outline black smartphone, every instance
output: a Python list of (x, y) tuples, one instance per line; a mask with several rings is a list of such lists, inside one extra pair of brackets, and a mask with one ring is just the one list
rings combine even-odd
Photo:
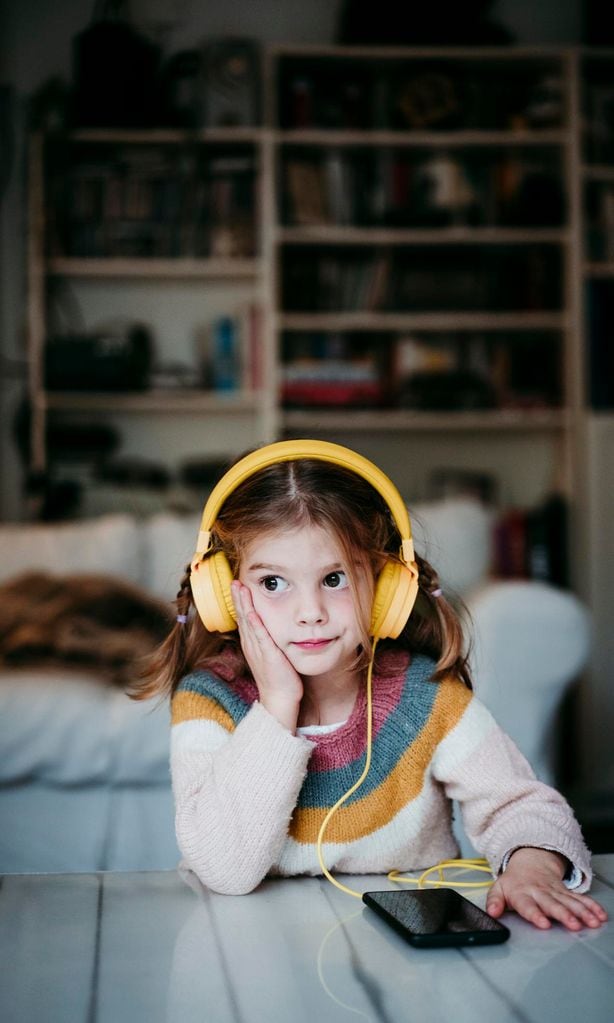
[(383, 919), (409, 943), (417, 947), (435, 947), (494, 944), (502, 943), (509, 938), (510, 932), (507, 927), (462, 896), (452, 888), (433, 888), (407, 891), (392, 890), (367, 892), (362, 895), (363, 902)]

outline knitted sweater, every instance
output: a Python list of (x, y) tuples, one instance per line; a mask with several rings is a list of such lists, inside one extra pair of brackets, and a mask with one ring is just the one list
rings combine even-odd
[[(466, 834), (497, 874), (511, 852), (519, 846), (543, 847), (563, 853), (581, 873), (580, 892), (591, 885), (590, 856), (569, 806), (557, 792), (537, 780), (526, 760), (476, 697), (457, 680), (429, 681), (435, 666), (428, 658), (397, 651), (388, 654), (385, 669), (373, 677), (373, 742), (370, 772), (361, 786), (332, 818), (326, 830), (322, 851), (328, 870), (347, 873), (383, 873), (393, 869), (420, 870), (459, 853), (452, 829), (452, 799), (460, 802)], [(321, 874), (316, 849), (318, 830), (327, 811), (361, 775), (366, 756), (366, 695), (361, 690), (349, 719), (333, 732), (308, 738), (290, 732), (262, 707), (252, 679), (225, 680), (222, 666), (216, 672), (196, 671), (182, 680), (172, 699), (171, 767), (176, 808), (176, 832), (185, 863), (205, 885), (219, 892), (239, 894), (252, 890), (267, 875)]]

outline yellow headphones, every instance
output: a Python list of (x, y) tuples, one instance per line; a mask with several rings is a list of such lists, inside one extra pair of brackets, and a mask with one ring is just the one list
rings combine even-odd
[(408, 511), (398, 491), (390, 479), (369, 460), (347, 448), (329, 442), (309, 440), (292, 440), (274, 443), (249, 454), (234, 465), (216, 485), (205, 505), (197, 541), (197, 549), (191, 561), (191, 589), (198, 613), (208, 631), (226, 632), (236, 629), (236, 615), (231, 596), (232, 571), (225, 555), (221, 551), (210, 555), (211, 533), (220, 510), (228, 496), (244, 481), (264, 468), (279, 462), (306, 459), (322, 460), (354, 472), (371, 484), (387, 503), (401, 537), (400, 562), (387, 562), (376, 581), (370, 631), (373, 638), (397, 638), (406, 623), (412, 610), (418, 590), (418, 569), (416, 565)]

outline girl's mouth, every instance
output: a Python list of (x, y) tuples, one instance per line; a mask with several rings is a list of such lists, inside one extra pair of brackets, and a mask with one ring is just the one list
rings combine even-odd
[(293, 646), (297, 647), (300, 649), (307, 651), (313, 650), (314, 651), (320, 650), (333, 642), (333, 639), (320, 639), (316, 640), (306, 640), (293, 643)]

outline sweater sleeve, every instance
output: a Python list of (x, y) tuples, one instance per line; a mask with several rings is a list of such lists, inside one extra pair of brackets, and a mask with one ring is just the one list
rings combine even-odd
[(567, 802), (556, 790), (538, 780), (529, 764), (510, 738), (498, 725), (486, 707), (473, 697), (456, 725), (440, 743), (434, 756), (433, 769), (435, 778), (442, 783), (449, 798), (459, 802), (467, 835), (471, 842), (488, 860), (496, 876), (503, 869), (512, 852), (523, 846), (542, 848), (558, 852), (567, 858), (582, 878), (575, 891), (582, 892), (589, 889), (592, 877), (589, 852), (584, 842), (580, 828)]
[(293, 735), (256, 702), (232, 732), (214, 721), (196, 719), (173, 725), (171, 737), (171, 770), (175, 802), (177, 839), (185, 863), (207, 887), (224, 894), (244, 894), (254, 889), (277, 860), (287, 836), (290, 821), (306, 772), (313, 745), (307, 740)]

